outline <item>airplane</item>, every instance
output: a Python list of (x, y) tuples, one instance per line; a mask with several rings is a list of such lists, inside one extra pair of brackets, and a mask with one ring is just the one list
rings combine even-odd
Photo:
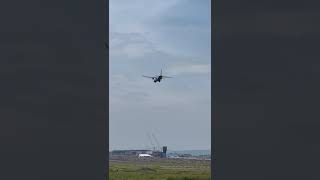
[(159, 76), (149, 77), (151, 76), (144, 76), (143, 74), (143, 77), (145, 77), (153, 79), (154, 83), (159, 82), (159, 84), (161, 80), (165, 78), (173, 78), (168, 76), (163, 76), (162, 74), (162, 70), (161, 68), (161, 72)]
[(151, 157), (149, 158), (154, 157), (152, 155), (148, 154), (139, 154), (138, 156), (139, 158), (144, 157)]

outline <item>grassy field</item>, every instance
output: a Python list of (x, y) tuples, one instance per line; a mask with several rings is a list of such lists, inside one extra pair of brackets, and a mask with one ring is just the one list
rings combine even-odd
[(165, 162), (129, 162), (131, 161), (125, 162), (114, 162), (110, 161), (109, 164), (110, 165), (109, 172), (109, 179), (112, 180), (210, 180), (210, 163), (201, 163), (171, 162), (173, 161)]

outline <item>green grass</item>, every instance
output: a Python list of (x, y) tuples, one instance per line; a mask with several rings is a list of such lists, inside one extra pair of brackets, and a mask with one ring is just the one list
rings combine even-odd
[(202, 166), (190, 165), (186, 166), (182, 164), (180, 165), (174, 164), (162, 164), (148, 163), (144, 164), (138, 163), (136, 164), (132, 162), (121, 163), (117, 163), (111, 162), (109, 170), (109, 179), (112, 180), (210, 180), (210, 166)]

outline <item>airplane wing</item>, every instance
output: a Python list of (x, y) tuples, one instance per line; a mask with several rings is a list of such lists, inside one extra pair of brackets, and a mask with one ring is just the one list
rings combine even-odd
[(150, 78), (154, 79), (155, 78), (157, 77), (152, 77), (143, 75), (143, 77)]
[(172, 78), (174, 77), (165, 76), (161, 76), (164, 78)]

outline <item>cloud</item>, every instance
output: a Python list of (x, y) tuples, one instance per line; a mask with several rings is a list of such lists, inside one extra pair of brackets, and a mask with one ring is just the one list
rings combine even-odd
[[(211, 51), (211, 17), (210, 0), (202, 0), (198, 1), (190, 0), (177, 0), (163, 1), (156, 3), (152, 1), (144, 0), (130, 1), (124, 0), (119, 2), (113, 1), (110, 2), (110, 32), (127, 33), (139, 33), (146, 37), (150, 41), (156, 44), (157, 47), (168, 52), (182, 55), (201, 56)], [(131, 56), (139, 57), (141, 55), (134, 53), (136, 45), (135, 47), (127, 47), (126, 52)], [(140, 47), (138, 51), (142, 51)], [(142, 50), (143, 53), (146, 50)]]
[(168, 69), (167, 71), (171, 73), (178, 74), (206, 74), (211, 72), (210, 61), (210, 56), (198, 57), (191, 57), (187, 55), (175, 54), (172, 52), (166, 52), (166, 50), (160, 49), (157, 45), (146, 38), (143, 34), (139, 33), (111, 33), (110, 38), (110, 61), (136, 61), (135, 63), (141, 67), (145, 67), (147, 65), (152, 71), (156, 70), (157, 73), (161, 69)]
[(169, 67), (168, 72), (171, 74), (175, 75), (192, 74), (210, 74), (211, 72), (211, 64), (178, 64), (180, 65), (175, 65), (171, 67)]
[(154, 1), (146, 0), (138, 0), (134, 1), (130, 0), (112, 0), (109, 5), (110, 13), (110, 27), (112, 31), (121, 32), (145, 32), (145, 23), (146, 21), (154, 19), (154, 17), (158, 17), (162, 12), (178, 3), (180, 0), (160, 1), (156, 3)]
[(199, 1), (189, 0), (182, 0), (168, 7), (157, 14), (157, 16), (152, 18), (151, 20), (146, 23), (150, 24), (155, 25), (157, 24), (163, 26), (161, 27), (167, 26), (185, 28), (199, 28), (197, 29), (204, 28), (208, 30), (211, 30), (207, 28), (211, 23), (210, 18), (211, 20), (211, 5), (210, 7), (211, 0), (203, 0)]
[[(143, 57), (145, 54), (149, 54), (154, 52), (156, 51), (154, 45), (143, 36), (142, 34), (138, 33), (111, 33), (110, 36), (110, 56), (121, 56), (126, 58), (127, 59), (134, 59)], [(118, 58), (111, 58), (111, 60), (116, 59)]]

